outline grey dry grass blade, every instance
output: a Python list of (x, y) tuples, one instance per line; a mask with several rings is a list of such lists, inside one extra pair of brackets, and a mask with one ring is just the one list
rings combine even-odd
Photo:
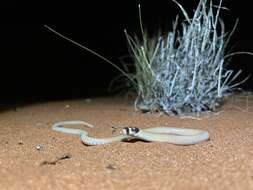
[[(142, 17), (140, 4), (138, 5), (139, 15), (139, 22), (142, 36), (144, 36), (144, 32), (142, 22)], [(144, 40), (144, 39), (143, 38), (143, 40)]]
[(43, 26), (48, 29), (50, 31), (54, 33), (64, 39), (70, 42), (87, 51), (91, 53), (100, 58), (106, 62), (110, 64), (118, 70), (126, 77), (135, 84), (137, 83), (130, 77), (129, 76), (128, 74), (115, 64), (103, 56), (94, 51), (90, 49), (85, 46), (84, 46), (69, 38), (68, 38), (65, 36), (56, 31), (50, 27), (46, 25)]
[(188, 14), (182, 6), (182, 5), (175, 0), (171, 0), (175, 3), (176, 3), (183, 13), (185, 17), (189, 24), (191, 24), (191, 20), (188, 15)]
[(237, 51), (239, 52), (234, 52), (226, 55), (225, 54), (224, 59), (226, 59), (232, 56), (236, 55), (245, 54), (243, 55), (247, 54), (245, 55), (251, 55), (252, 57), (253, 53), (252, 52), (242, 51)]

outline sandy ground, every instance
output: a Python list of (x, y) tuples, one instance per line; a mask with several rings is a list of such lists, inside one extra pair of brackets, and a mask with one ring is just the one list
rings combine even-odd
[[(222, 111), (216, 114), (206, 114), (197, 119), (185, 119), (169, 116), (149, 113), (145, 114), (134, 111), (132, 102), (124, 98), (97, 98), (90, 101), (84, 100), (30, 104), (9, 110), (1, 110), (0, 115), (0, 190), (19, 189), (69, 189), (73, 190), (80, 189), (108, 189), (112, 190), (127, 189), (157, 189), (162, 190), (176, 189), (180, 190), (205, 189), (217, 190), (222, 189), (253, 189), (253, 95), (245, 95), (231, 97), (224, 106)], [(210, 133), (211, 140), (195, 145), (185, 146), (157, 143), (149, 143), (141, 141), (131, 142), (124, 142), (95, 146), (84, 146), (78, 137), (52, 131), (50, 126), (57, 121), (76, 119), (88, 121), (97, 127), (93, 129), (87, 129), (92, 136), (101, 137), (112, 136), (112, 126), (133, 126), (142, 127), (169, 126), (207, 129)]]

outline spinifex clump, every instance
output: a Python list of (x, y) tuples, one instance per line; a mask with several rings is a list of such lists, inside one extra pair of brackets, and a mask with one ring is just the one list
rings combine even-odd
[(224, 68), (224, 62), (229, 55), (225, 55), (225, 49), (232, 33), (225, 33), (223, 21), (219, 17), (222, 0), (218, 6), (213, 6), (211, 1), (208, 5), (206, 0), (200, 0), (197, 8), (191, 20), (181, 5), (176, 2), (181, 9), (186, 19), (182, 24), (182, 30), (178, 31), (178, 17), (173, 24), (173, 30), (165, 36), (158, 35), (154, 38), (149, 38), (147, 34), (143, 30), (141, 25), (142, 39), (133, 38), (126, 33), (127, 38), (130, 49), (133, 54), (136, 71), (134, 77), (137, 83), (137, 88), (138, 96), (136, 100), (136, 107), (141, 110), (145, 111), (160, 110), (170, 114), (179, 114), (191, 112), (201, 112), (209, 110), (214, 110), (227, 93), (243, 82), (232, 84), (241, 71), (234, 74), (232, 70), (228, 70)]

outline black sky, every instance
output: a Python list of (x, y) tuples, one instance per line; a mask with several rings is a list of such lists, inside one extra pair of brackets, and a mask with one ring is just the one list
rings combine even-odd
[[(0, 34), (0, 67), (0, 90), (0, 103), (10, 102), (75, 98), (82, 98), (108, 95), (107, 88), (110, 82), (119, 72), (109, 64), (89, 53), (49, 32), (43, 25), (46, 24), (63, 34), (99, 53), (120, 66), (119, 58), (128, 54), (125, 36), (123, 30), (126, 29), (131, 34), (140, 32), (138, 20), (138, 10), (137, 5), (141, 2), (143, 21), (144, 25), (151, 34), (161, 27), (165, 30), (170, 29), (172, 21), (177, 13), (182, 16), (180, 10), (171, 0), (161, 2), (133, 1), (125, 1), (113, 3), (93, 1), (93, 3), (83, 2), (83, 4), (75, 2), (66, 2), (40, 4), (25, 2), (8, 1), (0, 6), (1, 15)], [(233, 37), (230, 45), (234, 45), (234, 51), (240, 50), (253, 52), (253, 30), (251, 26), (253, 13), (252, 13), (250, 1), (243, 1), (245, 2), (226, 0), (223, 5), (231, 9), (228, 11), (223, 11), (222, 16), (228, 30), (232, 28), (236, 18), (240, 18), (238, 27)], [(241, 79), (252, 73), (253, 56), (243, 55), (234, 56), (230, 65), (234, 70), (244, 69)], [(194, 0), (185, 2), (182, 0), (178, 1), (189, 11), (196, 7), (198, 1)], [(253, 76), (242, 87), (247, 90), (253, 88)]]

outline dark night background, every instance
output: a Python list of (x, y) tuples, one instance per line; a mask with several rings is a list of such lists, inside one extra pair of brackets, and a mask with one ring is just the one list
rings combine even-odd
[[(111, 95), (107, 91), (108, 84), (119, 72), (109, 64), (65, 40), (48, 31), (43, 25), (46, 24), (61, 33), (99, 53), (120, 66), (119, 57), (129, 54), (128, 53), (125, 36), (123, 31), (125, 27), (130, 34), (139, 33), (138, 9), (137, 6), (140, 2), (142, 9), (143, 23), (150, 33), (155, 32), (158, 27), (162, 27), (164, 30), (170, 29), (172, 21), (177, 13), (182, 17), (182, 15), (179, 8), (170, 0), (161, 2), (133, 1), (125, 1), (112, 3), (95, 1), (88, 3), (90, 1), (83, 1), (83, 4), (73, 1), (54, 3), (37, 4), (24, 1), (20, 2), (12, 0), (0, 4), (0, 66), (0, 104), (44, 100), (56, 100), (74, 98), (85, 98), (89, 97)], [(221, 16), (225, 22), (227, 30), (231, 29), (236, 19), (240, 19), (238, 27), (233, 37), (230, 45), (235, 45), (234, 51), (240, 50), (253, 52), (253, 42), (252, 13), (250, 0), (242, 2), (234, 0), (225, 0), (223, 5), (231, 9), (228, 11), (223, 11)], [(252, 73), (253, 56), (245, 55), (238, 55), (233, 57), (230, 67), (236, 70), (240, 69), (244, 70), (241, 79)], [(177, 0), (184, 6), (186, 10), (190, 11), (196, 7), (198, 1), (194, 0)], [(247, 90), (252, 90), (253, 86), (253, 76), (241, 87)], [(214, 0), (214, 3), (218, 4), (218, 0)]]

